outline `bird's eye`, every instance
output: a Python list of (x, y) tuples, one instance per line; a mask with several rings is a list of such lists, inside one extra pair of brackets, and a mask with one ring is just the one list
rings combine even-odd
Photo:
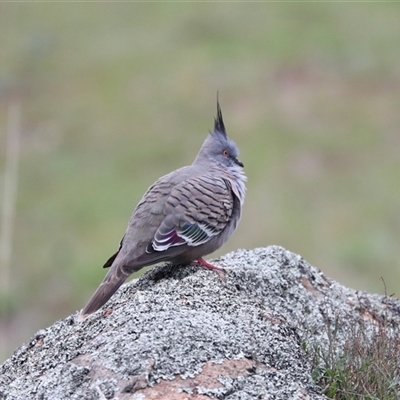
[(229, 151), (226, 149), (225, 148), (222, 152), (222, 156), (223, 155), (227, 157), (229, 156)]

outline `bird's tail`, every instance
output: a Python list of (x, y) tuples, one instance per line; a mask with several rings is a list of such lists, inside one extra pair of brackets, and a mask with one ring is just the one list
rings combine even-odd
[(107, 274), (100, 285), (92, 296), (87, 304), (81, 312), (78, 317), (79, 322), (84, 320), (88, 315), (94, 313), (104, 305), (124, 282), (127, 278), (129, 274), (125, 274), (122, 268), (118, 268), (117, 266), (113, 266), (111, 270)]

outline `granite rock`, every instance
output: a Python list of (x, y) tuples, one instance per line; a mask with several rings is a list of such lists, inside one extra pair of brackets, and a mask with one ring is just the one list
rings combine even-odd
[(234, 400), (245, 399), (285, 400), (292, 399), (326, 399), (320, 388), (312, 381), (310, 364), (303, 347), (317, 344), (323, 348), (329, 345), (329, 327), (335, 326), (337, 349), (341, 349), (346, 333), (357, 320), (362, 320), (373, 329), (384, 317), (393, 333), (400, 330), (400, 300), (359, 292), (349, 289), (330, 279), (299, 256), (277, 246), (250, 250), (238, 250), (213, 261), (227, 270), (223, 275), (199, 267), (160, 265), (151, 269), (138, 279), (125, 284), (101, 310), (80, 323), (76, 321), (78, 313), (57, 322), (53, 325), (36, 333), (30, 342), (20, 347), (0, 368), (0, 399), (11, 400), (23, 399), (58, 400), (69, 399), (92, 400), (116, 399), (125, 400), (167, 399), (178, 400), (190, 399), (203, 400), (213, 398)]

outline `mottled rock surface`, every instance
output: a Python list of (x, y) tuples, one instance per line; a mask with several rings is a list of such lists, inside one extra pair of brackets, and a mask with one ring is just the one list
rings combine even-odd
[(253, 250), (239, 250), (218, 259), (215, 263), (226, 268), (227, 273), (221, 277), (216, 272), (190, 266), (174, 267), (167, 265), (155, 267), (136, 280), (124, 285), (102, 310), (92, 315), (82, 323), (76, 322), (77, 313), (38, 332), (29, 343), (16, 350), (13, 356), (0, 367), (0, 399), (37, 399), (46, 400), (69, 399), (91, 400), (117, 399), (124, 400), (169, 399), (176, 400), (191, 399), (204, 400), (212, 398), (225, 399), (325, 399), (312, 379), (310, 365), (303, 347), (304, 341), (309, 346), (316, 342), (321, 348), (328, 345), (328, 327), (335, 325), (337, 346), (339, 351), (345, 334), (357, 320), (361, 319), (373, 327), (384, 319), (391, 330), (398, 331), (400, 323), (400, 301), (393, 298), (363, 293), (348, 289), (328, 278), (319, 270), (311, 266), (299, 256), (279, 247), (272, 246)]

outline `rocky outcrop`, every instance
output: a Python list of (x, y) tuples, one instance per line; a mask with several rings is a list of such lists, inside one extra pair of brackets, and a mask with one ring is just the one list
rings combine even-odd
[(238, 250), (214, 261), (227, 270), (224, 275), (192, 266), (173, 267), (168, 265), (154, 267), (139, 278), (123, 286), (104, 308), (81, 323), (76, 322), (77, 313), (36, 334), (29, 343), (16, 350), (13, 356), (0, 367), (0, 399), (38, 399), (45, 400), (68, 399), (144, 399), (283, 399), (325, 399), (324, 395), (311, 377), (311, 367), (304, 347), (317, 344), (323, 348), (329, 345), (330, 329), (335, 325), (335, 343), (339, 352), (346, 333), (358, 319), (373, 327), (385, 320), (391, 331), (400, 331), (400, 302), (393, 298), (357, 292), (346, 288), (328, 278), (319, 270), (311, 266), (299, 256), (279, 247), (273, 246), (252, 250)]

